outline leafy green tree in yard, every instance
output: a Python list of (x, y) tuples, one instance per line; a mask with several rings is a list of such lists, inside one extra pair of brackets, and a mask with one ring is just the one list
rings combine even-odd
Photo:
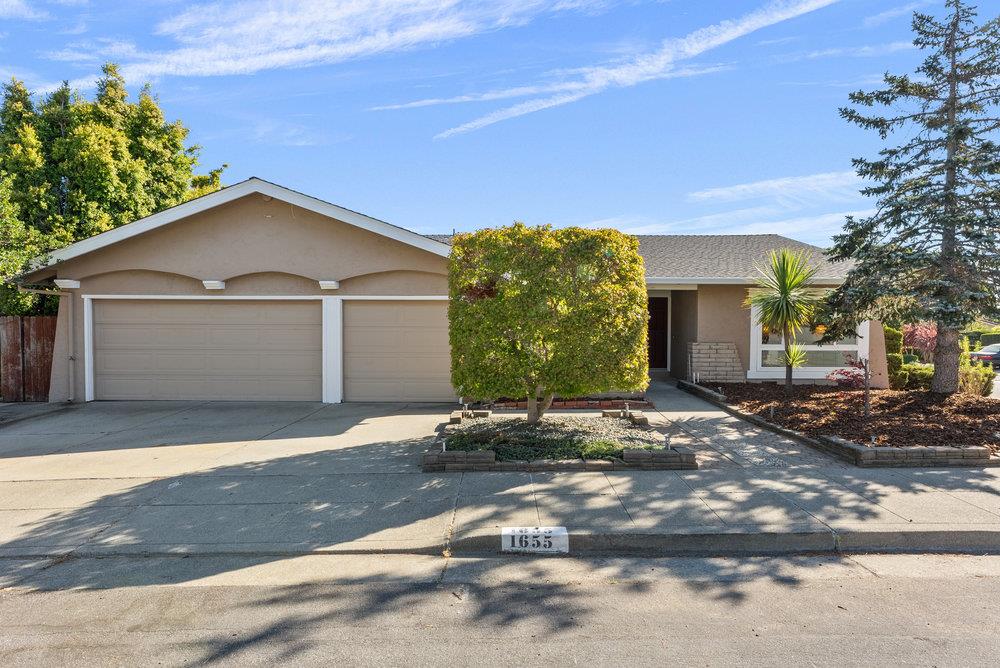
[(556, 395), (568, 397), (615, 391), (643, 390), (648, 384), (647, 333), (648, 314), (643, 262), (635, 238), (614, 230), (554, 229), (548, 226), (530, 227), (517, 223), (512, 226), (456, 235), (453, 241), (449, 273), (449, 314), (453, 385), (464, 398), (528, 397), (528, 423), (538, 422)]
[[(13, 201), (13, 191), (10, 177), (1, 177), (0, 182), (0, 275), (9, 276), (18, 273), (28, 260), (40, 253), (42, 235), (32, 228), (26, 226), (20, 218), (17, 206)], [(5, 282), (0, 285), (0, 313), (21, 313), (32, 309), (36, 296), (19, 292), (16, 287)]]
[[(18, 219), (41, 252), (53, 250), (221, 188), (222, 167), (203, 175), (195, 174), (200, 148), (186, 145), (188, 131), (180, 121), (167, 122), (148, 85), (134, 101), (130, 99), (125, 81), (114, 64), (105, 65), (93, 101), (83, 98), (65, 83), (36, 104), (24, 84), (14, 79), (4, 85), (0, 105), (0, 176), (9, 179), (9, 198)], [(23, 255), (9, 245), (18, 234), (5, 234), (0, 252), (5, 255), (1, 279), (9, 292), (9, 279), (25, 268), (11, 265), (11, 259)], [(37, 297), (5, 301), (0, 307), (4, 313), (32, 313), (42, 308)]]
[[(853, 107), (840, 110), (844, 118), (887, 139), (892, 134), (901, 135), (901, 144), (884, 148), (876, 159), (855, 159), (857, 174), (875, 183), (861, 192), (877, 199), (877, 212), (866, 218), (850, 218), (830, 252), (835, 260), (852, 259), (855, 264), (830, 302), (840, 330), (852, 328), (858, 320), (881, 316), (880, 303), (904, 304), (904, 309), (894, 314), (904, 322), (933, 321), (938, 326), (932, 391), (952, 394), (959, 389), (960, 331), (978, 318), (1000, 315), (1000, 146), (996, 143), (1000, 129), (1000, 18), (977, 25), (975, 9), (962, 0), (947, 0), (948, 16), (941, 20), (919, 12), (913, 16), (914, 44), (928, 53), (916, 76), (885, 74), (883, 90), (852, 93)], [(867, 110), (878, 106), (889, 108), (886, 115)]]
[(803, 328), (810, 325), (823, 303), (823, 299), (813, 286), (816, 269), (810, 266), (805, 253), (797, 253), (786, 249), (771, 252), (766, 266), (758, 267), (760, 275), (756, 289), (751, 291), (745, 302), (746, 308), (757, 307), (757, 322), (768, 332), (781, 332), (784, 349), (783, 359), (785, 366), (785, 393), (791, 395), (793, 384), (793, 368), (804, 365), (805, 355), (802, 349), (795, 344), (795, 336)]

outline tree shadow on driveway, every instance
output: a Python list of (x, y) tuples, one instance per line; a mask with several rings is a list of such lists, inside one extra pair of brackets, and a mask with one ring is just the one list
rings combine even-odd
[[(211, 631), (194, 643), (202, 663), (233, 659), (254, 648), (279, 644), (283, 659), (294, 658), (310, 648), (319, 630), (329, 625), (385, 620), (387, 613), (460, 604), (461, 619), (500, 630), (521, 624), (535, 624), (544, 637), (584, 625), (595, 616), (597, 604), (580, 582), (600, 582), (641, 596), (662, 577), (683, 581), (693, 594), (732, 607), (745, 603), (755, 581), (775, 582), (794, 592), (806, 570), (848, 568), (835, 558), (682, 559), (584, 559), (452, 558), (443, 556), (463, 523), (493, 531), (510, 522), (545, 517), (547, 523), (579, 528), (597, 498), (606, 509), (618, 504), (632, 531), (694, 530), (706, 521), (722, 532), (873, 521), (911, 522), (922, 504), (982, 495), (978, 508), (998, 494), (1000, 479), (988, 472), (761, 470), (542, 475), (516, 474), (422, 474), (417, 459), (431, 443), (426, 437), (356, 443), (347, 440), (334, 450), (317, 449), (323, 425), (302, 423), (294, 429), (221, 456), (215, 465), (196, 472), (145, 480), (93, 481), (111, 487), (76, 507), (23, 510), (5, 528), (0, 554), (69, 554), (41, 568), (28, 569), (8, 581), (24, 594), (3, 605), (32, 600), (30, 592), (75, 591), (65, 594), (90, 600), (98, 627), (144, 623), (140, 611), (149, 599), (144, 622), (166, 631), (179, 621), (152, 604), (171, 606), (170, 584), (205, 590), (195, 615), (249, 619), (237, 634)], [(415, 574), (377, 566), (381, 558), (373, 553), (367, 572), (344, 572), (335, 556), (323, 557), (303, 583), (288, 583), (296, 577), (240, 579), (241, 570), (301, 568), (301, 555), (318, 550), (371, 553), (389, 550), (425, 555), (426, 570)], [(52, 609), (52, 625), (68, 613)], [(43, 484), (32, 493), (59, 494)]]

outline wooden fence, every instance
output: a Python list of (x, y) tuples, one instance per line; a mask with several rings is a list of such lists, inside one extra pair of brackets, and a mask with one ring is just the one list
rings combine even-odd
[(48, 397), (56, 327), (56, 316), (0, 316), (0, 398), (4, 402), (31, 401), (47, 401)]

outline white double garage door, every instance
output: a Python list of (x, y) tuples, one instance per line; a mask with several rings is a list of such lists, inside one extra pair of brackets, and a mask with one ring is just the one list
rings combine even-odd
[(93, 299), (84, 307), (89, 315), (88, 378), (91, 399), (112, 400), (353, 401), (452, 401), (446, 300), (372, 300), (331, 298), (287, 300), (241, 300)]

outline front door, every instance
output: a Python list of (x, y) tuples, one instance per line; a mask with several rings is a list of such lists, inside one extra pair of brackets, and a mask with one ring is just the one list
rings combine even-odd
[(649, 368), (654, 369), (669, 369), (668, 353), (669, 331), (669, 297), (649, 297), (648, 302), (649, 318), (648, 341), (648, 350)]

